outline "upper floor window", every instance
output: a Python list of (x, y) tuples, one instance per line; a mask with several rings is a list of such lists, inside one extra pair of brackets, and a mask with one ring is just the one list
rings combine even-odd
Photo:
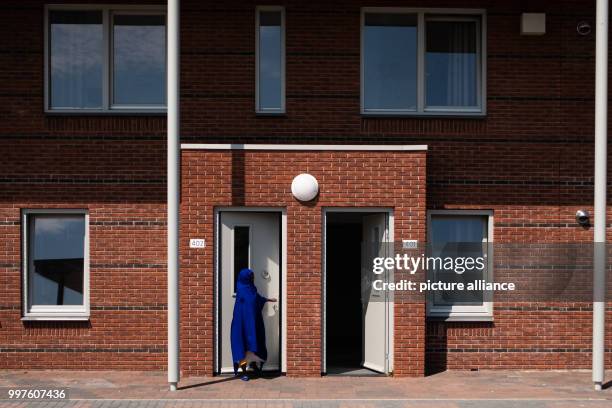
[(256, 113), (285, 113), (285, 66), (284, 21), (284, 10), (280, 7), (257, 7), (256, 34)]
[(47, 11), (46, 46), (46, 110), (64, 112), (89, 112), (166, 110), (166, 20), (165, 11), (148, 7), (60, 6), (52, 6)]
[(479, 115), (485, 113), (485, 37), (484, 33), (485, 17), (483, 12), (466, 10), (460, 12), (407, 10), (403, 9), (365, 8), (362, 17), (362, 85), (361, 98), (362, 114)]

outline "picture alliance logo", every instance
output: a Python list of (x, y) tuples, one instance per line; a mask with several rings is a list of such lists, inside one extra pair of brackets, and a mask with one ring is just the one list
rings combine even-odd
[(372, 272), (377, 275), (383, 274), (384, 272), (394, 270), (407, 272), (413, 275), (420, 270), (429, 271), (429, 270), (446, 271), (453, 271), (460, 275), (468, 271), (484, 271), (486, 264), (486, 256), (472, 257), (442, 257), (438, 256), (432, 257), (423, 255), (416, 257), (405, 254), (396, 254), (395, 257), (377, 257), (373, 258)]
[(377, 291), (405, 291), (432, 292), (440, 291), (443, 292), (450, 292), (473, 291), (477, 292), (488, 291), (516, 291), (516, 284), (511, 282), (488, 282), (483, 279), (479, 279), (465, 283), (466, 282), (454, 282), (434, 281), (428, 280), (425, 282), (415, 282), (403, 279), (398, 282), (385, 282), (381, 280), (375, 280), (372, 284), (372, 288)]

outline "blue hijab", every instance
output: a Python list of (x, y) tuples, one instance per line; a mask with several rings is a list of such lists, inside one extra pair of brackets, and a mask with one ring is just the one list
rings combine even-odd
[(267, 353), (265, 337), (265, 329), (262, 315), (262, 311), (267, 299), (258, 294), (254, 282), (254, 271), (245, 268), (240, 271), (237, 283), (236, 294), (231, 327), (231, 345), (234, 364), (244, 359), (247, 351), (251, 351), (263, 360), (267, 360)]

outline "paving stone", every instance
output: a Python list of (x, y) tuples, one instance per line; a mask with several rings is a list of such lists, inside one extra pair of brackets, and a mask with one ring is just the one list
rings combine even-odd
[[(258, 379), (244, 382), (228, 377), (191, 377), (182, 379), (178, 392), (169, 392), (164, 372), (95, 371), (5, 370), (0, 372), (0, 388), (5, 395), (0, 395), (0, 408), (119, 408), (239, 408), (490, 408), (608, 408), (612, 406), (612, 386), (600, 392), (593, 391), (589, 371), (514, 371), (446, 372), (422, 378), (358, 377), (291, 378), (285, 377)], [(62, 401), (5, 401), (7, 388), (67, 388), (71, 399)]]

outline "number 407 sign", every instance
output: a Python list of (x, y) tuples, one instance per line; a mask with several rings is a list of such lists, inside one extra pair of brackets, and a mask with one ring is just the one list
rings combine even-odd
[(191, 248), (205, 248), (206, 244), (204, 239), (190, 239), (189, 246)]

